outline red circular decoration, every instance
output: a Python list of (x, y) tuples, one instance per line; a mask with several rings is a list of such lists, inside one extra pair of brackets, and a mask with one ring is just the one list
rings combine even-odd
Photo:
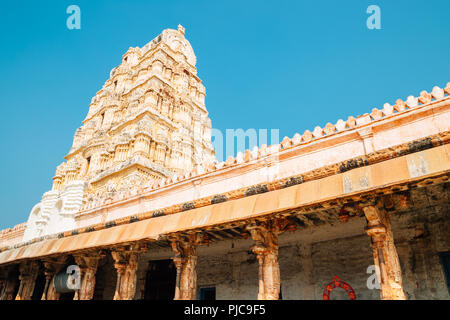
[(352, 287), (347, 283), (343, 281), (337, 276), (335, 274), (335, 276), (332, 281), (328, 284), (324, 290), (323, 295), (323, 300), (330, 300), (330, 294), (333, 289), (337, 287), (343, 288), (347, 293), (349, 297), (351, 300), (355, 300), (356, 296), (354, 291)]

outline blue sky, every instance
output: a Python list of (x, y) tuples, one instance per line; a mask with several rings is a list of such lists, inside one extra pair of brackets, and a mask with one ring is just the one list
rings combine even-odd
[[(450, 20), (448, 16), (450, 1), (359, 0), (337, 1), (193, 1), (89, 1), (74, 0), (70, 1), (11, 1), (3, 3), (1, 13), (0, 85), (2, 120), (0, 131), (3, 146), (0, 161), (0, 229), (26, 221), (33, 205), (40, 201), (42, 193), (50, 189), (55, 169), (70, 149), (74, 132), (86, 115), (90, 101), (109, 76), (110, 70), (119, 64), (122, 56), (130, 46), (143, 46), (166, 28), (176, 28), (180, 22), (186, 29), (186, 36), (196, 52), (198, 73), (206, 88), (206, 104), (214, 127), (224, 131), (231, 128), (279, 129), (281, 138), (338, 120), (365, 113), (388, 102), (393, 104), (397, 98), (405, 99), (409, 94), (417, 95), (424, 89), (430, 91), (434, 85), (444, 86), (450, 79)], [(81, 30), (68, 30), (66, 26), (66, 8), (73, 3), (81, 8)], [(368, 30), (366, 8), (373, 3), (381, 8), (381, 30)]]

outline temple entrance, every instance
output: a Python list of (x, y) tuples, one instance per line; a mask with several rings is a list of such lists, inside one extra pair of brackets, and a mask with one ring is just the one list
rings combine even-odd
[(172, 260), (170, 259), (168, 260), (164, 260), (150, 261), (148, 271), (146, 276), (145, 289), (144, 300), (173, 300), (175, 292), (176, 272), (176, 268)]
[(216, 287), (204, 287), (199, 289), (199, 296), (200, 300), (216, 300)]
[(95, 275), (96, 279), (94, 291), (93, 300), (112, 300), (114, 297), (117, 280), (117, 272), (114, 266), (113, 258), (112, 258), (110, 253), (108, 253), (105, 258), (100, 260), (97, 271)]
[(75, 299), (74, 298), (75, 292), (70, 292), (68, 293), (61, 293), (59, 299), (60, 300), (66, 301), (71, 300)]
[(447, 283), (447, 285), (449, 293), (450, 293), (450, 252), (444, 252), (446, 253), (441, 253), (439, 254), (441, 262), (443, 267), (444, 273)]
[(41, 300), (44, 292), (45, 287), (46, 279), (43, 268), (40, 268), (40, 271), (36, 279), (35, 284), (35, 285), (31, 299), (32, 300)]

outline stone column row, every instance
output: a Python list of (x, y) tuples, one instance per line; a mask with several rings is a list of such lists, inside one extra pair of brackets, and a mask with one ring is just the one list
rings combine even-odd
[[(276, 219), (263, 222), (255, 222), (246, 227), (256, 244), (251, 249), (256, 254), (259, 264), (258, 274), (259, 288), (258, 299), (267, 299), (274, 300), (279, 298), (280, 290), (280, 274), (278, 260), (278, 234), (286, 230), (292, 223), (286, 219)], [(173, 260), (177, 270), (175, 294), (174, 300), (191, 300), (195, 299), (197, 290), (197, 258), (198, 260), (197, 248), (203, 241), (202, 234), (196, 233), (186, 236), (174, 236), (170, 238), (171, 245), (175, 255)]]
[[(116, 291), (114, 297), (115, 300), (130, 300), (134, 298), (136, 282), (136, 278), (137, 262), (139, 254), (143, 251), (143, 246), (136, 245), (117, 249), (111, 252), (115, 263), (115, 267), (117, 271), (117, 280)], [(10, 273), (10, 268), (3, 269), (0, 275), (0, 300), (30, 300), (32, 296), (39, 271), (39, 261), (27, 261), (21, 263), (19, 267), (20, 272), (19, 277), (20, 285), (15, 297), (14, 292), (18, 281), (13, 277), (9, 277)], [(78, 290), (74, 292), (74, 300), (89, 300), (93, 298), (95, 287), (95, 275), (97, 271), (99, 260), (105, 257), (104, 251), (91, 251), (73, 255), (76, 264), (79, 268), (80, 286)], [(44, 268), (45, 284), (41, 300), (58, 300), (61, 296), (55, 289), (52, 279), (68, 264), (68, 256), (62, 256), (55, 258), (47, 258), (42, 261)]]
[[(361, 206), (367, 220), (366, 232), (371, 238), (374, 261), (379, 271), (378, 277), (380, 281), (381, 291), (380, 289), (381, 300), (402, 300), (406, 299), (403, 289), (401, 269), (399, 260), (395, 245), (389, 217), (386, 211), (380, 202), (369, 204)], [(256, 255), (259, 264), (258, 273), (258, 281), (259, 285), (258, 300), (278, 300), (280, 292), (280, 272), (278, 258), (278, 235), (286, 230), (290, 229), (291, 221), (284, 219), (276, 219), (250, 223), (246, 228), (255, 242), (252, 250)], [(172, 247), (176, 254), (174, 261), (177, 267), (177, 283), (175, 299), (195, 299), (197, 273), (196, 272), (197, 254), (196, 248), (198, 243), (198, 238), (185, 238), (172, 241)]]
[[(367, 220), (366, 232), (371, 238), (374, 261), (379, 271), (378, 276), (381, 288), (381, 299), (385, 300), (390, 299), (394, 300), (405, 299), (402, 283), (402, 278), (400, 264), (395, 246), (389, 216), (380, 203), (371, 203), (360, 206)], [(252, 222), (246, 227), (246, 231), (250, 234), (255, 243), (252, 249), (258, 260), (258, 281), (259, 285), (258, 300), (278, 300), (280, 292), (280, 272), (278, 258), (278, 235), (288, 229), (292, 230), (290, 221), (286, 219), (273, 219), (269, 220)], [(169, 240), (175, 255), (173, 259), (177, 272), (174, 300), (192, 300), (196, 298), (197, 284), (197, 248), (203, 241), (203, 236), (197, 232), (189, 235), (170, 236)], [(117, 272), (117, 279), (114, 300), (130, 300), (134, 298), (136, 288), (138, 256), (147, 249), (144, 245), (137, 244), (115, 249), (111, 252)], [(80, 268), (81, 283), (80, 288), (75, 294), (74, 299), (88, 300), (93, 298), (98, 261), (106, 255), (101, 251), (93, 251), (74, 255), (75, 261)], [(35, 261), (25, 261), (20, 266), (20, 284), (16, 300), (30, 300), (33, 293), (35, 283), (39, 270), (39, 263)], [(42, 300), (57, 300), (59, 296), (55, 289), (51, 280), (67, 263), (67, 257), (48, 259), (43, 260), (46, 281)], [(12, 281), (7, 281), (8, 275), (0, 274), (0, 300), (11, 299), (16, 284)]]

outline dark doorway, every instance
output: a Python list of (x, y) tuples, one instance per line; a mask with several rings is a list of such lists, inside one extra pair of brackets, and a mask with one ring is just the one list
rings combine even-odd
[(150, 261), (148, 271), (146, 277), (144, 300), (173, 300), (175, 292), (176, 268), (172, 260), (158, 260), (156, 261)]
[(99, 261), (99, 265), (96, 274), (96, 279), (93, 300), (111, 300), (114, 298), (115, 290), (117, 279), (117, 272), (114, 266), (114, 261), (110, 253), (107, 253), (106, 257)]
[(73, 300), (74, 298), (75, 292), (69, 292), (67, 293), (61, 293), (59, 299), (60, 300)]
[[(15, 299), (19, 290), (20, 284), (19, 276), (20, 274), (19, 269), (19, 265), (15, 265), (12, 269), (8, 274), (8, 279), (7, 277), (8, 282), (12, 282), (14, 287), (14, 289), (11, 296), (13, 300)], [(8, 283), (5, 285), (9, 286)], [(7, 289), (6, 287), (5, 290)]]
[(105, 266), (101, 265), (102, 266), (99, 266), (95, 276), (95, 285), (94, 289), (93, 300), (104, 300), (104, 294), (106, 283), (106, 270)]
[(35, 284), (34, 290), (32, 295), (31, 300), (41, 300), (44, 292), (46, 280), (44, 272), (45, 271), (41, 268), (36, 279)]
[(440, 258), (443, 268), (444, 274), (446, 279), (447, 285), (450, 294), (450, 252), (444, 252), (439, 254)]
[(200, 300), (216, 300), (216, 288), (214, 287), (202, 287), (204, 288), (200, 288)]

